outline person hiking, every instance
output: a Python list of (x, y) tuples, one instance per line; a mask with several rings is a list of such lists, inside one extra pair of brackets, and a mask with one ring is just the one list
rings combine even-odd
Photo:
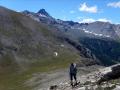
[[(70, 73), (71, 86), (73, 86), (77, 85), (77, 76), (76, 78), (77, 72), (77, 68), (75, 63), (71, 63), (70, 68), (70, 70), (69, 75)], [(75, 85), (73, 82), (73, 78), (75, 81)]]

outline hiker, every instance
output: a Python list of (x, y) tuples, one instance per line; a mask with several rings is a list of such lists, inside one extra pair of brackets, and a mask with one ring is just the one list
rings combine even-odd
[[(76, 79), (77, 71), (76, 64), (75, 63), (71, 63), (70, 68), (70, 73), (69, 71), (71, 83), (72, 86), (77, 85), (77, 77)], [(73, 78), (75, 80), (75, 84), (73, 84)]]

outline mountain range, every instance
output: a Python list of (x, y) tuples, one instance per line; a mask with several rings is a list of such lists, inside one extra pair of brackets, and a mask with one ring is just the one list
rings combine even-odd
[[(88, 49), (89, 49), (91, 53), (95, 55), (98, 60), (102, 63), (100, 64), (107, 65), (111, 65), (116, 63), (120, 61), (119, 59), (120, 53), (119, 55), (120, 46), (119, 40), (120, 42), (120, 25), (118, 24), (112, 24), (109, 22), (102, 22), (98, 21), (91, 23), (80, 23), (72, 21), (65, 21), (58, 19), (53, 18), (53, 17), (46, 12), (45, 9), (41, 9), (36, 13), (35, 13), (28, 11), (27, 10), (22, 12), (25, 15), (30, 17), (38, 22), (42, 23), (47, 24), (47, 25), (55, 28), (63, 34), (62, 38), (63, 37), (76, 42), (78, 44), (83, 44), (81, 45)], [(75, 45), (74, 46), (75, 48)]]

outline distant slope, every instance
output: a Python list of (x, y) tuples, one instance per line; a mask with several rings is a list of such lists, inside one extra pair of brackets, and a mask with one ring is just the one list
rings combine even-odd
[(97, 57), (99, 58), (102, 63), (102, 64), (106, 66), (106, 65), (109, 66), (107, 65), (112, 65), (120, 62), (120, 43), (116, 41), (112, 40), (102, 39), (89, 38), (85, 38), (83, 39), (79, 39), (80, 43), (81, 43), (86, 47), (90, 49), (92, 53), (94, 53), (96, 56)]

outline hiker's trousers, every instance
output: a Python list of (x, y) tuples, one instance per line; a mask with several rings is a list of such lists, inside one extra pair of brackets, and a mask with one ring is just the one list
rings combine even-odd
[(75, 73), (70, 73), (70, 80), (72, 81), (74, 78), (75, 82), (77, 80), (76, 75)]

